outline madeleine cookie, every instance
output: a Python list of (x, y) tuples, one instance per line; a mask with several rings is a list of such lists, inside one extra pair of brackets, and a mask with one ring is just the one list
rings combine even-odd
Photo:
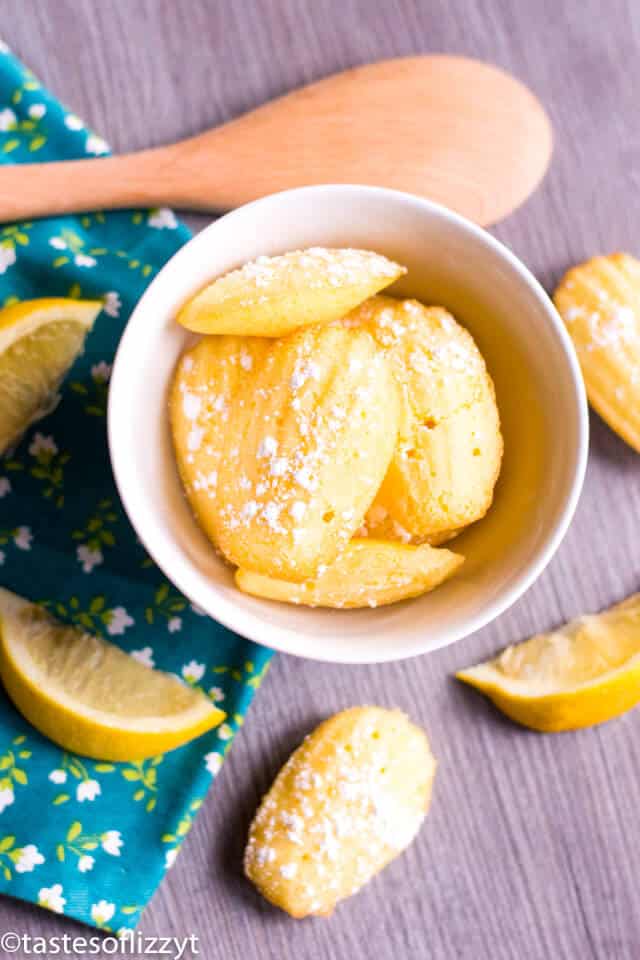
[(216, 503), (208, 522), (223, 553), (233, 564), (268, 576), (299, 582), (313, 578), (322, 564), (331, 564), (361, 524), (388, 467), (397, 436), (398, 403), (396, 387), (387, 360), (368, 333), (335, 326), (310, 327), (274, 342), (252, 377), (250, 394), (230, 405), (229, 443), (219, 464)]
[(244, 592), (265, 598), (294, 604), (338, 608), (376, 607), (418, 596), (435, 588), (452, 575), (462, 564), (464, 558), (446, 549), (437, 549), (428, 545), (410, 546), (396, 542), (371, 539), (353, 539), (337, 559), (319, 574), (315, 580), (298, 583), (267, 577), (242, 569), (236, 572), (236, 584)]
[(178, 322), (191, 331), (213, 334), (235, 334), (276, 337), (284, 335), (304, 326), (337, 320), (362, 301), (389, 285), (405, 272), (405, 268), (372, 251), (349, 249), (328, 249), (316, 247), (307, 250), (290, 252), (276, 257), (261, 257), (215, 280), (186, 304), (178, 315)]
[(217, 544), (218, 477), (221, 461), (235, 442), (233, 409), (250, 402), (252, 383), (257, 370), (274, 342), (268, 339), (222, 336), (204, 338), (194, 347), (184, 353), (177, 364), (170, 392), (169, 411), (176, 461), (186, 495), (200, 524), (213, 542)]
[(494, 388), (483, 359), (471, 335), (442, 308), (425, 306), (414, 300), (399, 301), (385, 296), (376, 296), (355, 309), (344, 321), (348, 327), (369, 330), (388, 357), (400, 390), (400, 415), (397, 445), (387, 474), (374, 504), (384, 508), (392, 521), (414, 541), (444, 537), (484, 516), (491, 503), (502, 457), (502, 439)]
[(616, 433), (640, 453), (640, 261), (628, 254), (616, 253), (611, 255), (597, 257), (568, 271), (555, 291), (554, 302), (567, 327), (577, 351), (590, 403)]
[(339, 901), (353, 894), (410, 844), (422, 823), (429, 806), (436, 765), (425, 734), (400, 711), (373, 707), (359, 707), (344, 711), (327, 720), (308, 736), (285, 764), (264, 799), (251, 826), (244, 860), (245, 872), (265, 898), (294, 917), (329, 915)]

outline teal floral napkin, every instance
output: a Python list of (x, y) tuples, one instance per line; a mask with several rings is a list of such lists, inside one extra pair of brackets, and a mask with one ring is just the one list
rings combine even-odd
[[(0, 226), (0, 306), (22, 299), (46, 296), (102, 298), (104, 306), (82, 356), (71, 370), (58, 408), (29, 431), (13, 454), (0, 460), (0, 585), (47, 606), (56, 616), (113, 640), (144, 663), (180, 674), (185, 681), (201, 688), (228, 713), (228, 720), (216, 730), (167, 755), (136, 763), (99, 763), (61, 751), (23, 720), (0, 689), (0, 891), (107, 930), (135, 927), (142, 910), (175, 858), (269, 663), (270, 651), (256, 646), (205, 617), (167, 582), (139, 544), (118, 500), (107, 453), (105, 412), (112, 358), (129, 313), (158, 268), (188, 239), (188, 231), (168, 209), (83, 215)], [(0, 161), (7, 163), (69, 159), (108, 153), (107, 144), (56, 101), (2, 44), (0, 48)]]

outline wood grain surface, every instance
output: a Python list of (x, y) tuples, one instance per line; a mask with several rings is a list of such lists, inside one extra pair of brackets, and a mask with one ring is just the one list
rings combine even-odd
[[(549, 568), (520, 602), (491, 626), (452, 647), (414, 661), (373, 667), (327, 666), (279, 655), (174, 867), (143, 916), (142, 934), (200, 936), (200, 955), (210, 959), (402, 960), (636, 960), (640, 955), (637, 854), (640, 837), (640, 713), (636, 711), (601, 728), (556, 736), (533, 735), (504, 721), (488, 703), (450, 678), (454, 670), (582, 611), (597, 609), (639, 588), (640, 459), (593, 416), (590, 460), (584, 493), (572, 528)], [(633, 0), (295, 0), (0, 0), (0, 33), (41, 78), (118, 149), (133, 149), (189, 135), (329, 72), (378, 58), (421, 52), (463, 53), (498, 63), (529, 84), (549, 109), (555, 129), (555, 155), (546, 181), (527, 205), (494, 230), (550, 288), (568, 265), (588, 255), (621, 248), (640, 253), (638, 194), (640, 183), (640, 4)], [(319, 718), (348, 705), (366, 702), (400, 706), (426, 727), (440, 763), (431, 815), (414, 847), (329, 920), (293, 921), (265, 904), (242, 878), (240, 863), (247, 826), (259, 798), (288, 752)], [(82, 930), (35, 907), (4, 899), (0, 901), (0, 927), (38, 934)]]

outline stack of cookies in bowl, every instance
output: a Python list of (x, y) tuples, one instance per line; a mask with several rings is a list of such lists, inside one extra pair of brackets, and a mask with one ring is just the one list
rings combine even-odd
[(472, 336), (443, 308), (379, 294), (406, 271), (404, 267), (370, 250), (312, 248), (269, 258), (264, 256), (215, 280), (180, 309), (178, 323), (205, 336), (178, 361), (171, 389), (170, 404), (173, 445), (184, 489), (197, 520), (221, 556), (236, 568), (235, 585), (248, 594), (297, 604), (350, 608), (388, 604), (426, 593), (454, 574), (464, 558), (444, 544), (487, 512), (500, 469), (503, 444), (493, 382)]

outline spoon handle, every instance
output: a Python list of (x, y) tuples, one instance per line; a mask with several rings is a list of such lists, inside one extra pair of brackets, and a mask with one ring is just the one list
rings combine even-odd
[(180, 187), (183, 177), (180, 161), (180, 152), (169, 146), (113, 157), (9, 166), (0, 167), (0, 223), (44, 216), (104, 209), (170, 205), (212, 210), (217, 209), (215, 199), (195, 202), (192, 196), (186, 197)]

